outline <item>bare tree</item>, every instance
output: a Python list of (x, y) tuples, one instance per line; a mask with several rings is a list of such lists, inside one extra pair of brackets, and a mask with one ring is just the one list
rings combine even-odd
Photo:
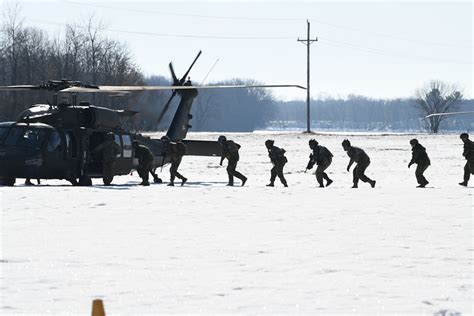
[[(442, 81), (434, 80), (424, 87), (418, 90), (415, 95), (415, 105), (425, 117), (426, 116), (431, 114), (446, 113), (456, 108), (459, 104), (463, 97), (457, 86), (454, 84), (448, 84)], [(439, 115), (441, 116), (433, 116), (428, 118), (428, 124), (427, 129), (433, 133), (438, 133), (440, 125), (446, 118), (447, 116)]]

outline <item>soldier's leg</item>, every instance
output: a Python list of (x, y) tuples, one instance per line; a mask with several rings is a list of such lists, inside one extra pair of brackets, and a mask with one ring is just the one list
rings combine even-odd
[(465, 182), (467, 186), (468, 181), (470, 180), (470, 176), (472, 171), (471, 170), (471, 164), (468, 160), (464, 168), (464, 184)]
[(280, 165), (277, 170), (277, 174), (282, 184), (286, 187), (288, 186), (287, 183), (286, 179), (284, 177), (283, 171), (284, 165)]
[(103, 181), (104, 185), (110, 185), (113, 179), (113, 175), (114, 165), (113, 163), (104, 163), (103, 166)]
[(228, 185), (231, 186), (234, 184), (234, 181), (233, 181), (236, 165), (233, 161), (229, 161), (226, 169), (228, 174)]
[(271, 173), (270, 184), (266, 186), (274, 186), (274, 182), (276, 178), (277, 174), (277, 169), (276, 165), (274, 165), (271, 170)]
[(333, 182), (329, 177), (325, 171), (331, 164), (332, 163), (332, 159), (331, 159), (328, 161), (323, 163), (323, 178), (327, 181), (326, 186), (328, 186)]
[(174, 181), (176, 176), (177, 170), (176, 166), (174, 162), (171, 163), (170, 172), (170, 184), (174, 184)]
[(358, 173), (358, 169), (359, 165), (358, 164), (354, 167), (353, 172), (353, 188), (357, 188), (358, 186), (358, 180), (359, 182)]
[[(325, 173), (324, 172), (324, 165), (321, 164), (320, 166), (319, 164), (316, 170), (316, 175), (317, 183), (318, 181), (320, 187), (324, 187), (323, 181)], [(327, 175), (326, 176), (327, 178)]]
[(429, 183), (428, 182), (424, 176), (423, 174), (424, 172), (428, 167), (428, 165), (426, 164), (418, 164), (415, 173), (417, 181), (420, 186), (424, 186)]
[(181, 159), (180, 159), (175, 162), (175, 176), (179, 178), (181, 180), (186, 180), (184, 179), (188, 180), (185, 177), (180, 174), (178, 170), (181, 162)]
[[(237, 162), (238, 161), (233, 161), (232, 164), (233, 164), (232, 169), (232, 176), (236, 177), (242, 181), (245, 182), (247, 179), (247, 177), (246, 177), (238, 171), (236, 170)], [(231, 163), (231, 162), (229, 162), (229, 166)]]
[(366, 182), (372, 182), (372, 180), (365, 175), (365, 171), (369, 165), (371, 163), (362, 162), (364, 163), (359, 163), (357, 166), (357, 176), (361, 181)]

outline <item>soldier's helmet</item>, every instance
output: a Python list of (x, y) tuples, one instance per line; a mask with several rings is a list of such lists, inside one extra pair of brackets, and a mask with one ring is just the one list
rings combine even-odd
[(271, 140), (269, 139), (265, 141), (265, 146), (268, 148), (272, 147), (274, 143), (274, 140)]
[(309, 147), (312, 148), (316, 147), (319, 143), (314, 139), (310, 139), (308, 143), (309, 143)]
[(344, 139), (342, 142), (342, 146), (343, 148), (347, 148), (351, 146), (351, 144), (349, 140), (348, 139)]
[(106, 136), (107, 139), (110, 140), (114, 140), (115, 138), (113, 133), (112, 132), (108, 132)]
[(460, 139), (468, 139), (469, 137), (470, 136), (466, 133), (462, 133), (461, 135), (460, 133)]
[(166, 143), (169, 142), (170, 142), (170, 140), (169, 136), (165, 135), (160, 138), (161, 141)]
[(218, 142), (222, 144), (223, 143), (227, 140), (225, 136), (223, 135), (222, 135), (218, 137)]
[(411, 145), (413, 146), (418, 144), (419, 143), (417, 139), (411, 139), (410, 142)]

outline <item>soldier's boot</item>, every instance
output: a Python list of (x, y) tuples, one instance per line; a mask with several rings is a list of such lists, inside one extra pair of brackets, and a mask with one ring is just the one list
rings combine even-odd
[(150, 185), (148, 180), (143, 180), (141, 184), (139, 185), (145, 186), (149, 186)]
[(34, 184), (29, 180), (31, 179), (26, 179), (25, 181), (25, 185), (28, 186), (34, 186)]
[(182, 186), (186, 183), (188, 179), (184, 177), (180, 180), (182, 180), (181, 185)]
[(355, 182), (351, 188), (358, 188), (358, 184), (356, 183)]
[(174, 182), (170, 182), (167, 186), (174, 186)]
[(424, 184), (420, 184), (416, 187), (419, 188), (425, 188), (426, 184), (422, 183)]
[(333, 180), (332, 180), (328, 178), (327, 180), (326, 187), (327, 187), (333, 183)]
[(285, 186), (283, 187), (288, 187), (287, 181), (285, 180), (286, 181), (282, 181), (282, 184)]
[(162, 179), (161, 179), (155, 174), (153, 174), (154, 183), (162, 183)]
[(370, 183), (371, 187), (374, 188), (375, 188), (376, 181), (375, 180), (371, 180)]
[(468, 184), (467, 181), (462, 181), (464, 182), (459, 183), (459, 185), (467, 187)]
[(274, 187), (274, 182), (270, 182), (270, 183), (265, 186), (269, 187)]
[(244, 186), (247, 181), (247, 177), (243, 177), (241, 186)]
[(234, 180), (232, 175), (230, 174), (228, 174), (228, 182), (227, 186), (233, 186), (234, 182), (232, 181)]

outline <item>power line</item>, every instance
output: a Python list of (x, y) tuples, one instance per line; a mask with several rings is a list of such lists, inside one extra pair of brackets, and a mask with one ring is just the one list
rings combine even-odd
[[(85, 6), (123, 11), (150, 14), (166, 15), (171, 16), (185, 17), (209, 19), (234, 20), (276, 22), (300, 22), (303, 20), (308, 20), (308, 18), (298, 18), (294, 17), (290, 18), (276, 18), (254, 17), (230, 16), (217, 16), (213, 15), (191, 14), (150, 10), (144, 10), (132, 8), (123, 8), (112, 6), (73, 2), (70, 1), (66, 4), (71, 4), (79, 6)], [(320, 24), (339, 29), (354, 31), (361, 33), (371, 34), (378, 37), (382, 37), (419, 44), (442, 47), (468, 48), (472, 48), (472, 44), (471, 46), (459, 43), (433, 42), (423, 40), (406, 38), (401, 36), (385, 33), (371, 31), (350, 26), (342, 25), (313, 18), (309, 18), (310, 22)]]
[(428, 56), (415, 55), (413, 54), (396, 53), (381, 49), (356, 45), (352, 43), (347, 42), (328, 39), (323, 38), (320, 44), (338, 47), (349, 47), (358, 50), (364, 51), (370, 53), (384, 56), (413, 59), (425, 61), (428, 60), (437, 62), (457, 64), (464, 65), (472, 65), (472, 62), (465, 61), (451, 60), (435, 58)]
[[(294, 36), (276, 36), (272, 37), (268, 36), (222, 36), (206, 35), (184, 34), (146, 32), (126, 30), (114, 29), (104, 29), (104, 31), (119, 33), (140, 35), (161, 37), (182, 38), (198, 38), (205, 39), (228, 40), (294, 40)], [(436, 62), (448, 63), (466, 65), (472, 65), (472, 62), (441, 59), (435, 58), (428, 56), (419, 56), (411, 54), (395, 53), (386, 50), (356, 45), (348, 42), (332, 40), (323, 38), (320, 44), (338, 47), (350, 47), (350, 48), (378, 55), (409, 59), (413, 59), (425, 61), (428, 60)], [(52, 22), (34, 19), (28, 20), (37, 23), (62, 26), (66, 26), (70, 24), (64, 23)], [(77, 25), (79, 27), (84, 28), (84, 26)]]
[[(104, 29), (104, 31), (119, 33), (142, 35), (152, 36), (165, 37), (188, 38), (199, 38), (212, 39), (235, 40), (285, 40), (294, 39), (294, 36), (222, 36), (206, 35), (184, 34), (163, 33), (149, 32), (136, 31), (115, 29)], [(67, 26), (67, 23), (62, 23), (45, 21), (34, 19), (29, 20), (31, 21), (46, 24), (56, 25), (63, 26)], [(79, 27), (84, 28), (84, 26), (77, 25)]]

